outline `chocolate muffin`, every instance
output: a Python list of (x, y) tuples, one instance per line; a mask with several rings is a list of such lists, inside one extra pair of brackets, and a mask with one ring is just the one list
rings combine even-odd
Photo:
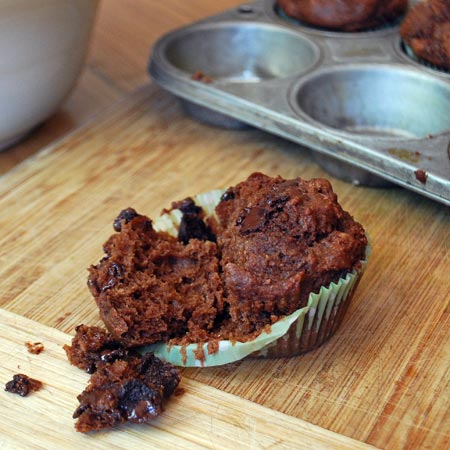
[[(128, 347), (167, 342), (169, 350), (178, 346), (182, 354), (187, 346), (195, 346), (195, 358), (200, 359), (223, 349), (223, 342), (240, 343), (250, 343), (301, 310), (315, 329), (295, 327), (293, 340), (279, 356), (288, 356), (312, 349), (330, 337), (339, 324), (366, 254), (367, 240), (363, 228), (340, 206), (329, 182), (322, 179), (311, 180), (274, 178), (256, 172), (246, 180), (227, 190), (197, 196), (198, 205), (190, 198), (174, 203), (155, 223), (130, 208), (122, 212), (114, 224), (116, 232), (104, 245), (106, 255), (97, 265), (90, 268), (89, 285), (110, 335), (103, 335), (97, 330), (91, 330), (95, 337), (92, 349), (81, 341), (88, 351), (83, 360), (75, 353), (72, 358), (80, 366), (88, 368), (96, 364), (95, 353), (100, 349), (105, 358), (115, 353), (117, 344)], [(301, 336), (301, 345), (295, 346)], [(247, 355), (254, 350), (246, 348)]]
[(323, 179), (304, 180), (300, 179), (285, 180), (280, 177), (272, 178), (256, 172), (245, 181), (226, 191), (216, 210), (219, 219), (218, 244), (221, 251), (222, 280), (233, 326), (239, 325), (241, 334), (251, 333), (269, 323), (274, 317), (286, 316), (306, 305), (310, 294), (350, 273), (364, 258), (367, 241), (363, 229), (337, 202), (337, 197), (328, 181)]
[(417, 3), (408, 13), (400, 28), (400, 33), (404, 42), (413, 52), (417, 57), (442, 69), (450, 70), (450, 2), (447, 0), (428, 0)]
[(408, 2), (407, 0), (278, 0), (277, 3), (280, 9), (289, 16), (304, 23), (326, 29), (344, 31), (348, 32), (359, 31), (375, 28), (394, 21), (404, 14), (406, 10)]

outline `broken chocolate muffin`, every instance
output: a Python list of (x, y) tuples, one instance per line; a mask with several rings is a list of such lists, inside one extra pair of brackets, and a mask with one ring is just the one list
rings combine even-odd
[(321, 287), (337, 281), (359, 267), (364, 258), (367, 241), (364, 230), (339, 204), (329, 182), (321, 179), (306, 181), (299, 178), (288, 180), (255, 173), (245, 181), (227, 190), (216, 207), (216, 217), (206, 218), (202, 208), (189, 198), (171, 205), (183, 214), (178, 226), (178, 238), (155, 230), (150, 219), (128, 208), (115, 221), (115, 233), (104, 246), (106, 255), (99, 264), (90, 268), (89, 285), (99, 307), (101, 316), (114, 340), (127, 347), (163, 342), (181, 345), (222, 340), (245, 342), (253, 339), (269, 326), (306, 305), (310, 294), (319, 292)]
[(23, 397), (27, 396), (30, 393), (37, 391), (41, 389), (43, 385), (41, 381), (32, 378), (24, 374), (16, 374), (11, 381), (7, 382), (5, 386), (5, 391), (12, 393), (17, 394)]
[(78, 397), (80, 404), (72, 417), (77, 418), (76, 430), (82, 432), (94, 431), (115, 426), (126, 422), (141, 423), (147, 422), (157, 417), (163, 410), (163, 400), (173, 393), (179, 381), (179, 373), (171, 364), (164, 363), (153, 355), (149, 353), (144, 356), (129, 356), (125, 359), (118, 359), (112, 363), (102, 362), (97, 363), (97, 369), (90, 379), (88, 387)]
[(95, 431), (127, 422), (142, 423), (150, 421), (163, 412), (163, 403), (176, 389), (180, 380), (180, 375), (177, 369), (170, 364), (162, 361), (149, 352), (143, 356), (135, 352), (131, 352), (123, 348), (106, 332), (98, 327), (91, 327), (83, 325), (77, 327), (75, 336), (70, 346), (64, 346), (70, 363), (93, 374), (90, 379), (88, 387), (78, 397), (80, 404), (73, 416), (78, 419), (76, 429), (81, 432)]

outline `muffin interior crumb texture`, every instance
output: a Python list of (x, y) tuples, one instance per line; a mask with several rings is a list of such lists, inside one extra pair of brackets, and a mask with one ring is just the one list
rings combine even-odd
[[(306, 181), (299, 178), (291, 180), (254, 173), (245, 181), (227, 190), (216, 208), (216, 218), (205, 218), (203, 210), (189, 198), (173, 204), (172, 208), (182, 212), (178, 238), (155, 230), (150, 219), (129, 208), (121, 213), (114, 223), (115, 234), (104, 244), (105, 257), (95, 266), (91, 266), (88, 284), (100, 310), (101, 317), (110, 332), (111, 340), (102, 351), (106, 354), (116, 351), (119, 346), (130, 347), (164, 341), (173, 344), (185, 344), (226, 339), (244, 341), (251, 339), (272, 323), (306, 305), (308, 296), (357, 268), (364, 257), (367, 241), (362, 226), (341, 208), (328, 181), (321, 179)], [(87, 349), (86, 360), (79, 363), (93, 369), (95, 362)], [(98, 346), (102, 347), (102, 336), (98, 333)]]

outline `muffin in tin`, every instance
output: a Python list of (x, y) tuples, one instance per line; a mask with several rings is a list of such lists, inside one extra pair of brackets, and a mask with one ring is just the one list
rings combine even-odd
[(117, 233), (105, 244), (106, 257), (90, 270), (89, 285), (99, 307), (102, 318), (113, 337), (127, 347), (147, 345), (157, 356), (179, 365), (216, 365), (234, 361), (255, 353), (266, 356), (292, 356), (315, 348), (331, 336), (341, 322), (353, 291), (362, 273), (367, 255), (367, 240), (363, 227), (341, 208), (328, 180), (319, 179), (305, 181), (299, 178), (288, 180), (255, 173), (246, 180), (224, 191), (214, 191), (178, 202), (154, 222), (132, 210), (122, 214), (116, 222)]
[(450, 2), (447, 0), (427, 0), (418, 3), (412, 7), (406, 16), (400, 28), (400, 33), (410, 55), (414, 56), (420, 61), (448, 71), (450, 70)]
[(407, 0), (277, 0), (278, 7), (288, 16), (306, 24), (325, 29), (338, 31), (351, 32), (369, 30), (394, 22), (404, 14), (406, 10), (408, 2)]

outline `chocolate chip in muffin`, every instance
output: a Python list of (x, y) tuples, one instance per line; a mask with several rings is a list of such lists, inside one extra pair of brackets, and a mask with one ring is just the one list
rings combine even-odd
[(120, 232), (122, 227), (122, 222), (128, 223), (133, 219), (138, 216), (138, 213), (132, 208), (128, 208), (123, 210), (122, 210), (119, 215), (114, 221), (113, 223), (113, 227), (115, 231)]
[(178, 240), (186, 244), (192, 239), (206, 240), (215, 242), (216, 238), (210, 227), (204, 222), (204, 214), (202, 208), (196, 205), (192, 198), (187, 198), (181, 201), (173, 203), (172, 208), (175, 209), (179, 209), (182, 213), (182, 217), (179, 225), (178, 236)]

